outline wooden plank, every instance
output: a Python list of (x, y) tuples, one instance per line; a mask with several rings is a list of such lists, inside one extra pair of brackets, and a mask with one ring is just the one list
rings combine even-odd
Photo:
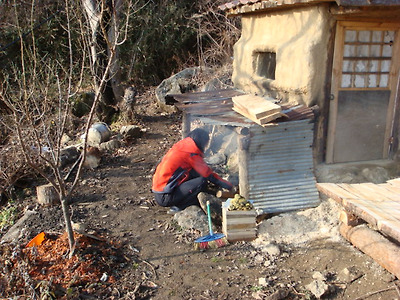
[(400, 201), (400, 194), (391, 191), (379, 185), (371, 183), (363, 183), (362, 185), (365, 190), (368, 190), (375, 194), (380, 199), (378, 200), (387, 201)]
[(386, 189), (394, 193), (399, 194), (400, 194), (400, 186), (395, 186), (388, 183), (384, 184), (381, 184), (379, 185)]
[[(400, 205), (399, 196), (395, 191), (391, 190), (392, 184), (378, 185), (370, 183), (352, 184), (339, 184), (321, 183), (316, 185), (319, 191), (327, 195), (341, 204), (349, 212), (371, 224), (388, 236), (400, 241)], [(400, 180), (393, 180), (392, 183), (397, 184)]]
[(254, 240), (256, 237), (256, 231), (254, 228), (253, 230), (249, 230), (243, 231), (242, 230), (238, 231), (230, 231), (227, 233), (225, 233), (227, 240), (231, 242), (236, 241), (243, 241)]
[(317, 183), (316, 185), (318, 190), (322, 193), (333, 199), (338, 202), (338, 203), (343, 204), (343, 199), (350, 198), (357, 198), (353, 193), (349, 192), (336, 184), (332, 183)]
[(393, 179), (386, 182), (396, 187), (399, 187), (400, 189), (400, 178), (395, 178), (397, 179)]
[(243, 95), (239, 96), (231, 97), (234, 104), (240, 105), (240, 107), (245, 107), (249, 113), (257, 119), (263, 118), (264, 117), (281, 111), (281, 107), (278, 105), (262, 97), (253, 95)]
[(255, 223), (251, 224), (247, 223), (235, 223), (237, 224), (230, 223), (226, 223), (224, 229), (225, 227), (226, 232), (229, 233), (233, 230), (251, 230), (255, 229)]
[(398, 222), (393, 222), (388, 220), (384, 220), (384, 221), (379, 222), (378, 227), (382, 232), (391, 237), (399, 242), (400, 242), (400, 227)]
[(349, 199), (346, 209), (380, 230), (384, 233), (393, 238), (400, 241), (400, 223), (396, 217), (387, 212), (381, 210), (379, 206), (374, 206), (370, 201), (359, 199)]
[(256, 220), (255, 216), (249, 217), (243, 217), (239, 218), (237, 217), (233, 217), (227, 216), (225, 221), (227, 225), (244, 224), (253, 224), (251, 225), (255, 226), (255, 220)]
[(253, 116), (244, 111), (242, 111), (238, 109), (234, 106), (232, 109), (238, 113), (246, 117), (256, 123), (260, 125), (264, 125), (274, 120), (279, 118), (280, 117), (284, 115), (280, 113), (275, 113), (266, 117), (264, 117), (261, 119), (257, 119)]
[(364, 184), (339, 184), (337, 185), (341, 187), (354, 195), (353, 197), (356, 198), (372, 200), (377, 201), (382, 201), (379, 195), (364, 186)]

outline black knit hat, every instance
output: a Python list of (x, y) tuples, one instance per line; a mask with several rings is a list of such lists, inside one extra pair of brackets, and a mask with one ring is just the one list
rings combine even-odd
[(188, 137), (192, 138), (196, 144), (200, 151), (204, 153), (205, 148), (207, 145), (209, 141), (209, 136), (208, 132), (202, 129), (198, 128), (197, 128), (190, 132), (189, 131)]

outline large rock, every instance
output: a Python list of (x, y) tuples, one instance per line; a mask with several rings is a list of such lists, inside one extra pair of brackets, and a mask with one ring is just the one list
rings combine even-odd
[(141, 137), (142, 135), (143, 137), (143, 132), (141, 128), (139, 126), (135, 125), (129, 125), (125, 126), (122, 126), (120, 130), (120, 133), (124, 139), (128, 139), (129, 140)]
[(79, 151), (77, 147), (73, 146), (69, 146), (71, 147), (67, 147), (61, 150), (60, 155), (61, 166), (62, 168), (69, 164), (71, 164), (75, 163), (80, 156), (81, 152)]
[(166, 97), (169, 94), (181, 94), (190, 91), (195, 90), (195, 87), (191, 84), (193, 77), (197, 76), (200, 71), (200, 67), (189, 68), (185, 69), (178, 73), (162, 81), (160, 85), (156, 89), (156, 97), (160, 105), (164, 107), (168, 104)]
[(188, 207), (184, 210), (179, 212), (174, 215), (174, 220), (182, 227), (188, 229), (194, 229), (200, 231), (202, 235), (206, 235), (209, 233), (207, 217), (204, 213), (202, 209), (200, 207), (193, 205), (195, 206), (190, 206)]
[(26, 232), (27, 228), (26, 224), (30, 221), (38, 217), (36, 216), (37, 212), (35, 210), (31, 210), (27, 209), (24, 214), (7, 232), (2, 238), (0, 243), (14, 243), (18, 242), (21, 238), (26, 237), (27, 233)]

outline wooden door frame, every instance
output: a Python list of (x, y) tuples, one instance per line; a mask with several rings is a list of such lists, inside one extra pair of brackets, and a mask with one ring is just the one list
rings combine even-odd
[(344, 35), (346, 29), (365, 30), (395, 30), (395, 41), (392, 52), (392, 62), (389, 74), (389, 83), (387, 89), (391, 90), (391, 95), (389, 101), (385, 134), (385, 140), (382, 158), (385, 159), (389, 157), (389, 149), (390, 143), (393, 139), (394, 128), (395, 122), (394, 122), (396, 103), (396, 99), (398, 98), (399, 84), (400, 55), (395, 55), (400, 53), (400, 23), (368, 22), (344, 21), (338, 21), (336, 27), (336, 35), (334, 45), (334, 51), (332, 69), (331, 86), (331, 90), (329, 106), (328, 125), (326, 152), (326, 163), (334, 163), (334, 146), (336, 130), (336, 125), (338, 109), (338, 96), (340, 89), (344, 47)]

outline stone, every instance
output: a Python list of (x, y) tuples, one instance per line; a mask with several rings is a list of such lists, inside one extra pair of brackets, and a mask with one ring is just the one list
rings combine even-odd
[(209, 230), (207, 218), (203, 211), (200, 207), (194, 205), (189, 207), (179, 212), (175, 213), (174, 219), (178, 224), (180, 226), (187, 229), (194, 229), (200, 231), (201, 235), (205, 235), (209, 234)]
[(86, 153), (86, 157), (85, 159), (84, 166), (87, 168), (94, 169), (98, 167), (100, 163), (101, 159), (101, 154), (100, 150), (96, 147), (88, 147), (88, 149)]
[(262, 252), (268, 254), (270, 256), (279, 256), (281, 252), (279, 246), (275, 244), (271, 243), (268, 244), (264, 245), (263, 245), (261, 249)]
[(13, 225), (1, 239), (1, 243), (9, 243), (13, 242), (15, 243), (22, 237), (26, 237), (23, 233), (23, 229), (26, 228), (26, 224), (28, 224), (31, 219), (36, 218), (36, 216), (34, 216), (38, 213), (34, 210), (26, 210), (26, 211), (22, 217)]
[(381, 167), (377, 166), (379, 167), (369, 168), (364, 168), (361, 173), (365, 177), (367, 182), (371, 182), (376, 184), (383, 183), (384, 183), (391, 178), (390, 177), (389, 173), (385, 168)]
[(192, 79), (200, 73), (201, 69), (198, 67), (194, 67), (192, 68), (187, 68), (172, 76), (168, 78), (163, 80), (160, 85), (156, 89), (156, 97), (160, 105), (164, 108), (166, 108), (165, 106), (169, 104), (167, 98), (167, 94), (181, 94), (185, 92), (189, 92), (195, 90), (195, 87), (191, 83)]
[(99, 146), (99, 150), (103, 150), (112, 151), (118, 149), (121, 145), (120, 141), (117, 139), (111, 139), (111, 140), (100, 144)]
[(143, 132), (141, 128), (139, 126), (135, 125), (128, 125), (126, 126), (122, 126), (120, 130), (120, 134), (126, 139), (131, 139), (138, 138), (142, 136), (143, 136)]
[(328, 290), (329, 292), (329, 286), (324, 281), (320, 280), (315, 280), (310, 283), (311, 284), (306, 285), (306, 288), (318, 299), (320, 299)]
[(324, 281), (326, 280), (326, 278), (322, 273), (317, 271), (318, 272), (314, 272), (314, 275), (313, 273), (312, 278), (317, 280)]
[(268, 286), (268, 283), (266, 278), (264, 277), (262, 277), (258, 279), (258, 284), (261, 286)]
[(349, 266), (351, 267), (345, 268), (341, 271), (339, 273), (337, 276), (338, 281), (346, 283), (350, 283), (363, 276), (363, 273), (354, 266)]
[(75, 163), (80, 156), (81, 152), (79, 151), (77, 147), (71, 146), (69, 147), (67, 147), (61, 150), (60, 155), (61, 166), (63, 169), (66, 165)]
[(213, 78), (204, 85), (201, 89), (201, 91), (205, 92), (209, 91), (213, 91), (215, 90), (231, 88), (232, 87), (232, 83), (228, 84), (222, 81), (224, 79), (222, 78)]
[(219, 152), (209, 157), (205, 158), (205, 162), (210, 165), (214, 165), (225, 164), (226, 160), (226, 156), (223, 153)]

